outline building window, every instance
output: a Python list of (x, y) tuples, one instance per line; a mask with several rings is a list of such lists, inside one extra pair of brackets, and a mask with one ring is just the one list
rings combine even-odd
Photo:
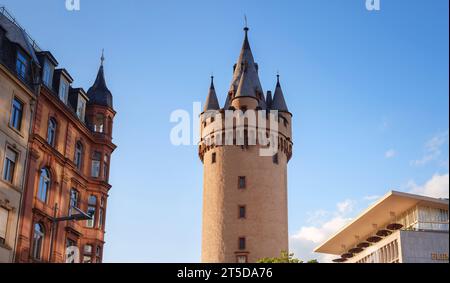
[(216, 163), (216, 153), (212, 153), (212, 163)]
[(239, 240), (239, 250), (245, 250), (246, 248), (246, 238), (244, 237), (240, 237)]
[(241, 219), (245, 219), (246, 217), (246, 206), (239, 206), (239, 218)]
[(100, 263), (103, 261), (101, 260), (102, 248), (99, 246), (97, 246), (96, 249), (96, 263)]
[(72, 188), (70, 191), (70, 196), (69, 209), (69, 213), (71, 216), (73, 211), (72, 211), (74, 207), (79, 208), (79, 193), (76, 189)]
[(83, 152), (83, 146), (81, 142), (79, 140), (76, 144), (75, 149), (75, 158), (74, 162), (76, 167), (77, 167), (80, 171), (82, 166)]
[(18, 131), (22, 130), (21, 129), (22, 120), (23, 114), (23, 110), (24, 106), (22, 102), (16, 98), (14, 98), (12, 105), (11, 118), (10, 123), (11, 127), (12, 127)]
[(40, 260), (42, 257), (42, 250), (45, 233), (45, 231), (43, 227), (40, 223), (36, 223), (34, 226), (33, 246), (32, 249), (32, 257), (35, 259)]
[(27, 69), (28, 61), (25, 56), (22, 52), (18, 51), (17, 54), (16, 66), (16, 70), (18, 75), (21, 79), (25, 80), (26, 78)]
[(92, 252), (93, 248), (92, 245), (86, 245), (84, 246), (83, 263), (92, 263)]
[(85, 116), (86, 100), (80, 96), (78, 98), (77, 111), (76, 113), (78, 117), (81, 121), (84, 121)]
[(89, 220), (87, 220), (86, 226), (89, 228), (94, 228), (95, 218), (96, 211), (97, 199), (94, 195), (91, 195), (88, 200), (88, 207), (87, 214), (91, 216), (93, 218)]
[(67, 104), (69, 88), (69, 84), (66, 82), (61, 78), (59, 90), (59, 96), (60, 100)]
[(103, 171), (103, 175), (105, 182), (108, 182), (109, 178), (109, 157), (106, 153), (104, 156)]
[(9, 211), (6, 209), (2, 207), (0, 207), (0, 245), (4, 245), (6, 243), (7, 227), (8, 223)]
[(8, 147), (6, 149), (6, 154), (4, 164), (3, 175), (3, 179), (8, 182), (12, 184), (14, 180), (14, 175), (16, 167), (17, 157), (18, 153), (14, 151)]
[(52, 146), (53, 147), (55, 146), (56, 136), (56, 132), (57, 124), (55, 119), (54, 118), (50, 118), (52, 119), (49, 119), (48, 125), (47, 140), (48, 144)]
[(42, 76), (43, 82), (47, 87), (52, 88), (52, 84), (53, 70), (52, 66), (50, 65), (48, 61), (47, 60), (44, 64), (43, 71), (43, 78)]
[(100, 208), (99, 213), (99, 218), (98, 227), (99, 229), (103, 229), (104, 219), (104, 212), (103, 208)]
[(247, 263), (248, 261), (248, 259), (246, 255), (240, 255), (236, 256), (236, 262), (239, 263)]
[(274, 154), (276, 155), (273, 155), (273, 162), (274, 164), (278, 164), (279, 162), (278, 158), (278, 154)]
[(238, 181), (238, 188), (241, 189), (245, 189), (246, 187), (246, 177), (244, 176), (239, 176)]
[(40, 170), (40, 177), (38, 191), (38, 196), (37, 194), (38, 199), (45, 203), (47, 203), (49, 189), (50, 189), (51, 180), (50, 175), (48, 169), (44, 168)]
[(75, 256), (75, 252), (72, 250), (77, 247), (76, 241), (75, 241), (71, 239), (67, 239), (66, 242), (66, 263), (77, 263)]
[(94, 129), (94, 131), (100, 133), (104, 133), (104, 126), (105, 118), (103, 114), (97, 114), (95, 118)]
[(101, 153), (99, 152), (94, 152), (92, 159), (91, 170), (91, 176), (95, 178), (98, 178), (100, 175), (100, 169), (101, 157)]

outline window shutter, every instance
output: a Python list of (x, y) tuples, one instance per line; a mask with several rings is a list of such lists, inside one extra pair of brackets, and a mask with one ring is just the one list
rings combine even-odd
[(6, 232), (8, 217), (9, 213), (8, 210), (4, 209), (5, 208), (0, 207), (0, 238), (6, 239)]
[(11, 149), (7, 148), (6, 153), (6, 158), (14, 162), (16, 162), (17, 154), (17, 153), (12, 150)]

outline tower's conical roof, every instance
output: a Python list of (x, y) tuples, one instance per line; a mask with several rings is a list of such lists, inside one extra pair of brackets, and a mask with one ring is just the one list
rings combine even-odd
[(285, 112), (289, 112), (284, 97), (280, 82), (279, 77), (279, 75), (277, 75), (277, 82), (275, 91), (272, 104), (271, 107), (271, 109)]
[(211, 83), (209, 91), (204, 108), (204, 112), (211, 110), (219, 110), (220, 108), (216, 93), (214, 85), (214, 78), (215, 77), (211, 76)]
[(271, 109), (272, 105), (272, 95), (271, 91), (268, 91), (266, 100), (266, 104), (268, 109)]
[(99, 105), (108, 107), (113, 108), (113, 99), (112, 94), (106, 85), (106, 81), (104, 75), (104, 68), (103, 64), (104, 58), (103, 53), (101, 59), (101, 64), (95, 81), (93, 85), (89, 89), (87, 93), (89, 100), (88, 104), (95, 105)]
[(252, 52), (250, 46), (248, 38), (248, 27), (244, 28), (245, 33), (245, 37), (237, 64), (235, 66), (233, 77), (230, 88), (230, 92), (234, 93), (234, 97), (244, 96), (257, 97), (257, 92), (262, 93), (262, 89), (258, 74), (257, 66), (254, 60)]

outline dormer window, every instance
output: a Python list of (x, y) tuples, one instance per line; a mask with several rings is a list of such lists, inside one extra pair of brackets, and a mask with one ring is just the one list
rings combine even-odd
[(20, 78), (25, 80), (26, 79), (26, 75), (28, 63), (28, 61), (25, 56), (21, 51), (18, 51), (17, 53), (16, 68), (17, 74)]
[(54, 67), (47, 61), (45, 61), (43, 68), (43, 75), (42, 80), (45, 85), (51, 89), (53, 76)]
[(77, 110), (76, 113), (78, 117), (81, 121), (84, 121), (85, 115), (86, 101), (82, 96), (78, 96)]
[(62, 79), (61, 78), (59, 89), (59, 96), (60, 100), (67, 104), (68, 99), (69, 87), (69, 83)]

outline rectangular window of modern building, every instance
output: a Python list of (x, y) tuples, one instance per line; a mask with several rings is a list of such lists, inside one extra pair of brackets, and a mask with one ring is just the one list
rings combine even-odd
[(16, 167), (17, 157), (17, 153), (8, 147), (7, 146), (4, 164), (3, 173), (3, 180), (4, 180), (10, 183), (13, 183), (14, 179), (14, 175)]
[(240, 237), (239, 240), (239, 250), (245, 250), (246, 248), (246, 238), (244, 237)]
[(17, 74), (20, 78), (25, 80), (26, 78), (27, 69), (28, 61), (25, 56), (22, 52), (18, 51), (17, 53), (16, 68)]
[(4, 245), (6, 241), (7, 228), (9, 212), (8, 210), (2, 207), (0, 207), (0, 244)]
[(22, 130), (21, 129), (22, 122), (23, 112), (24, 105), (23, 104), (19, 99), (15, 98), (13, 100), (12, 107), (10, 123), (10, 126), (17, 130), (18, 131)]
[(239, 206), (239, 218), (241, 219), (245, 219), (246, 217), (246, 206)]
[(212, 153), (212, 163), (216, 163), (216, 153)]
[(238, 188), (241, 189), (245, 189), (246, 187), (246, 177), (244, 176), (239, 176), (238, 179)]

